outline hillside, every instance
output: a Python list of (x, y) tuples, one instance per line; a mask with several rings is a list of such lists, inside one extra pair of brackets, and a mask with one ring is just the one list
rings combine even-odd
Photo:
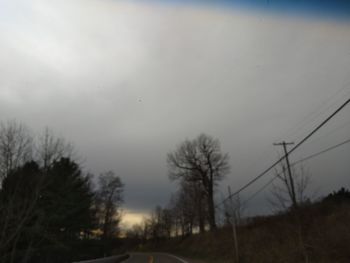
[[(298, 216), (289, 212), (283, 214), (264, 217), (251, 218), (247, 224), (238, 228), (239, 250), (240, 262), (258, 263), (271, 263), (278, 262), (293, 263), (297, 262), (324, 263), (350, 263), (350, 252), (349, 248), (350, 240), (350, 204), (349, 199), (340, 198), (326, 198), (324, 201), (303, 207), (298, 212)], [(176, 238), (149, 243), (140, 247), (141, 250), (166, 251), (208, 263), (219, 263), (234, 262), (232, 230), (230, 226), (220, 228), (217, 232), (210, 232), (190, 236), (186, 238)]]

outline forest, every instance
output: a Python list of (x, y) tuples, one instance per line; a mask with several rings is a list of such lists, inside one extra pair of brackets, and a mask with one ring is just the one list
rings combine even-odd
[(120, 208), (123, 201), (123, 192), (124, 186), (120, 177), (116, 176), (113, 171), (104, 172), (97, 176), (84, 172), (78, 159), (75, 155), (73, 146), (62, 138), (58, 137), (47, 128), (41, 134), (34, 136), (25, 125), (14, 121), (1, 123), (0, 131), (0, 262), (70, 262), (77, 260), (100, 257), (111, 254), (118, 245), (119, 224), (121, 217)]

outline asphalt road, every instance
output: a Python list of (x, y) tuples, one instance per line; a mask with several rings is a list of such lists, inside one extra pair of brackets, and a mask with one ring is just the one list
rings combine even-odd
[(188, 262), (172, 255), (160, 253), (132, 253), (129, 259), (128, 259), (122, 262), (125, 263), (188, 263)]
[(123, 257), (124, 259), (124, 256), (113, 256), (109, 257), (101, 258), (90, 260), (75, 262), (72, 263), (111, 263), (122, 262), (120, 261)]

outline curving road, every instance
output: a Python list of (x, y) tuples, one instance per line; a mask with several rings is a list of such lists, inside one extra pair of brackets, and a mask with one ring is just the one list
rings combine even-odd
[(161, 253), (132, 253), (131, 255), (130, 253), (130, 258), (122, 262), (125, 263), (188, 263), (188, 262), (182, 259), (172, 255)]

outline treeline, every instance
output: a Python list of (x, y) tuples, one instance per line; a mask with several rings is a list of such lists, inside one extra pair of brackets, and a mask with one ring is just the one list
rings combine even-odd
[(75, 155), (73, 147), (62, 138), (55, 136), (53, 132), (46, 128), (42, 134), (34, 135), (26, 126), (15, 121), (0, 122), (0, 262), (19, 262), (23, 263), (32, 262), (70, 262), (109, 254), (118, 241), (119, 223), (121, 219), (120, 209), (123, 199), (123, 190), (124, 186), (120, 178), (110, 171), (100, 174), (96, 182), (92, 174), (84, 172)]

